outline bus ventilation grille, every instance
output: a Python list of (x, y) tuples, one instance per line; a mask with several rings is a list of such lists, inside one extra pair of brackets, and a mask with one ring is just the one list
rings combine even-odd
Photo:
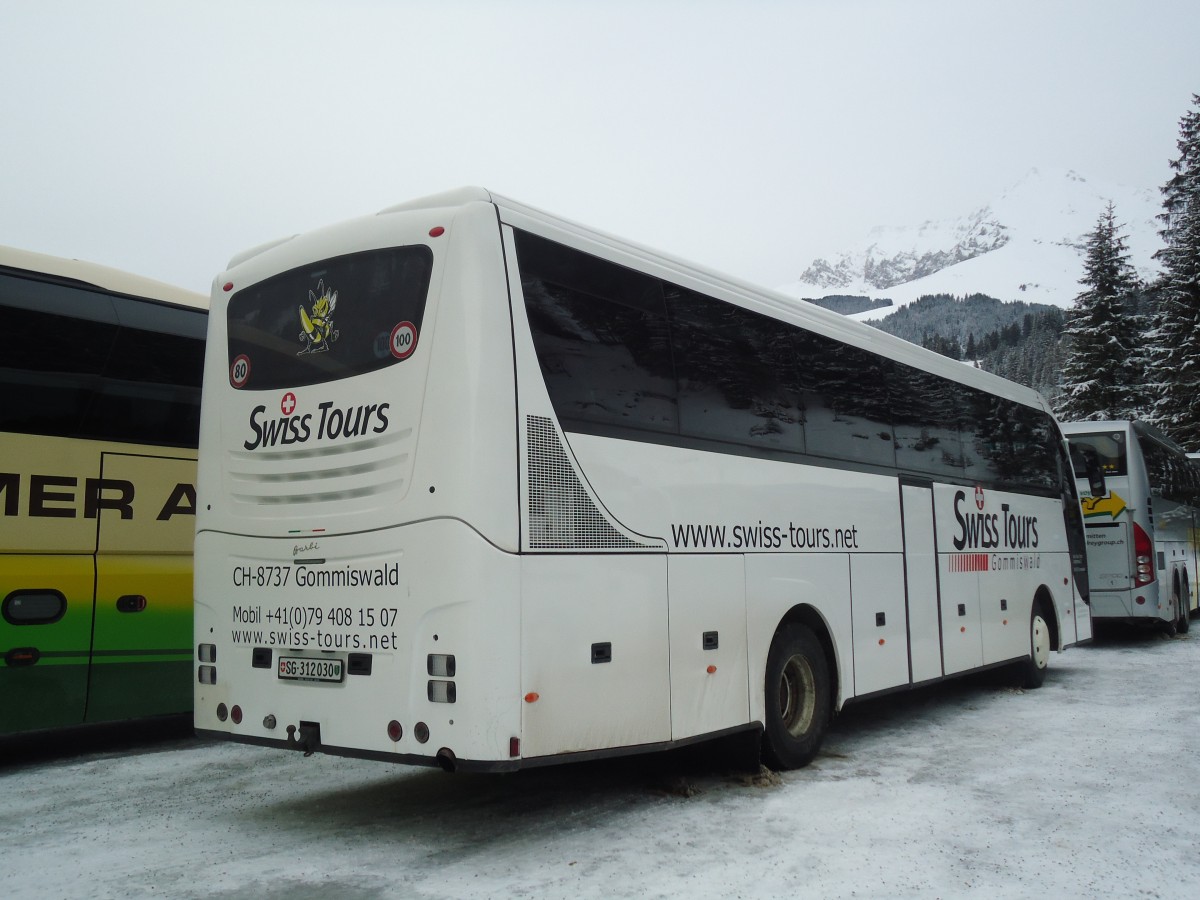
[(528, 515), (530, 530), (530, 545), (532, 549), (563, 549), (586, 550), (619, 549), (656, 549), (654, 545), (641, 543), (628, 537), (616, 529), (594, 504), (575, 472), (549, 418), (529, 415), (527, 419), (527, 434), (529, 478), (528, 489)]

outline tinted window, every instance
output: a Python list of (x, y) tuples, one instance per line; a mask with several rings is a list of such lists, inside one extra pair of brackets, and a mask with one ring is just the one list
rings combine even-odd
[(802, 453), (804, 446), (796, 362), (789, 329), (778, 321), (673, 285), (664, 285), (671, 328), (671, 341), (679, 387), (680, 432), (685, 435)]
[(1086, 459), (1080, 456), (1080, 451), (1090, 447), (1105, 476), (1123, 476), (1127, 474), (1127, 450), (1124, 432), (1109, 432), (1089, 434), (1071, 434), (1068, 439), (1072, 452), (1072, 462), (1077, 478), (1087, 478)]
[(805, 439), (808, 452), (815, 455), (892, 467), (895, 463), (894, 439), (891, 421), (889, 385), (890, 361), (867, 352), (797, 328), (792, 338), (796, 351), (805, 412)]
[(1139, 433), (1138, 440), (1144, 459), (1151, 490), (1155, 494), (1174, 502), (1191, 504), (1197, 501), (1197, 488), (1196, 469), (1182, 452), (1160, 443)]
[(0, 388), (6, 401), (0, 405), (0, 430), (83, 438), (195, 447), (197, 442), (206, 314), (56, 283), (0, 275), (0, 312), (7, 330), (21, 338), (10, 342), (0, 360)]
[(1020, 490), (1057, 494), (1059, 487), (1058, 432), (1053, 420), (1043, 412), (999, 397), (968, 389), (964, 411), (963, 444), (967, 478)]
[(526, 307), (538, 357), (555, 410), (561, 420), (594, 423), (676, 434), (678, 427), (677, 391), (661, 288), (657, 280), (518, 231), (517, 247)]
[(960, 409), (965, 399), (961, 386), (918, 369), (896, 364), (891, 379), (893, 417), (898, 468), (957, 478), (964, 476), (964, 458), (960, 433), (962, 421)]
[(433, 262), (432, 250), (425, 246), (412, 246), (349, 254), (290, 271), (236, 292), (228, 305), (228, 363), (232, 372), (235, 361), (245, 357), (245, 376), (235, 387), (259, 390), (304, 386), (376, 371), (406, 358), (418, 346)]
[(122, 324), (96, 395), (82, 423), (85, 433), (115, 440), (193, 446), (198, 442), (200, 399), (200, 382), (204, 361), (205, 313), (130, 301), (119, 297), (116, 309)]
[(0, 306), (0, 312), (10, 333), (22, 335), (20, 340), (12, 341), (0, 360), (0, 386), (5, 398), (0, 407), (0, 430), (66, 436), (78, 436), (116, 338), (117, 328), (114, 323), (80, 321), (64, 315)]
[(1050, 415), (1032, 408), (1010, 403), (1013, 414), (1014, 428), (1014, 451), (1023, 462), (1019, 474), (1013, 478), (1013, 482), (1028, 489), (1048, 494), (1057, 494), (1061, 491), (1060, 440), (1058, 429)]
[(898, 470), (1054, 495), (1061, 489), (1059, 432), (1053, 420), (1043, 412), (964, 385), (517, 230), (515, 236), (526, 309), (540, 365), (555, 411), (565, 427), (610, 426), (655, 433), (657, 441), (703, 440), (725, 453), (748, 447), (854, 463), (871, 469)]

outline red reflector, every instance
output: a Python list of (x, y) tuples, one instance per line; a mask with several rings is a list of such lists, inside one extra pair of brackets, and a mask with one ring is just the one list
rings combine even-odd
[(228, 292), (232, 290), (234, 286), (232, 282), (228, 282), (223, 285), (223, 291)]
[(230, 718), (235, 725), (241, 724), (243, 716), (240, 706), (234, 705), (230, 712)]
[(1152, 583), (1155, 579), (1153, 564), (1153, 557), (1154, 551), (1153, 544), (1148, 534), (1137, 522), (1133, 523), (1135, 558), (1134, 586), (1139, 587)]
[(530, 692), (525, 695), (524, 700), (528, 703), (533, 703), (537, 701), (541, 696), (536, 692)]
[(388, 723), (387, 730), (388, 737), (394, 742), (398, 742), (403, 737), (403, 731), (402, 727), (398, 721), (393, 720)]
[(516, 737), (510, 737), (509, 746), (509, 755), (514, 758), (520, 756), (520, 738)]
[(436, 226), (429, 231), (429, 237), (436, 237), (440, 236), (444, 233), (445, 229), (441, 226)]
[(1144, 605), (1146, 602), (1145, 598), (1141, 596), (1138, 596), (1135, 601), (1137, 605)]

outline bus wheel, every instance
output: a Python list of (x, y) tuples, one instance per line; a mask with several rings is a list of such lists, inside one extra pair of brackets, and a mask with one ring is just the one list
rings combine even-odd
[(1044, 609), (1040, 603), (1035, 602), (1031, 613), (1030, 630), (1030, 656), (1023, 665), (1022, 687), (1030, 689), (1040, 687), (1045, 680), (1050, 651), (1050, 631), (1044, 615)]
[(818, 751), (831, 717), (831, 684), (828, 666), (822, 646), (810, 629), (798, 623), (788, 623), (776, 633), (768, 655), (765, 680), (766, 718), (763, 750), (765, 759), (773, 768), (782, 769), (798, 768), (808, 764)]
[(1187, 602), (1177, 593), (1173, 600), (1178, 617), (1176, 623), (1177, 631), (1180, 635), (1188, 633), (1190, 626), (1190, 613)]

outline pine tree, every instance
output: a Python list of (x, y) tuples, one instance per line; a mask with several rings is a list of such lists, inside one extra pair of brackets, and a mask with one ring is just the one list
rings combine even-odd
[(1138, 280), (1129, 258), (1125, 239), (1120, 233), (1111, 201), (1087, 241), (1083, 278), (1079, 281), (1086, 289), (1075, 298), (1075, 306), (1068, 312), (1066, 329), (1067, 347), (1058, 412), (1064, 419), (1073, 421), (1133, 418), (1143, 407), (1140, 376), (1132, 370), (1132, 355), (1145, 329), (1136, 314)]
[(1164, 274), (1158, 285), (1159, 319), (1154, 334), (1154, 374), (1162, 392), (1154, 412), (1157, 423), (1189, 451), (1200, 451), (1200, 95), (1193, 95), (1193, 108), (1180, 119), (1179, 158), (1169, 162), (1174, 173), (1162, 189), (1164, 211), (1158, 217), (1163, 226), (1159, 233), (1166, 245), (1154, 255), (1163, 264)]

